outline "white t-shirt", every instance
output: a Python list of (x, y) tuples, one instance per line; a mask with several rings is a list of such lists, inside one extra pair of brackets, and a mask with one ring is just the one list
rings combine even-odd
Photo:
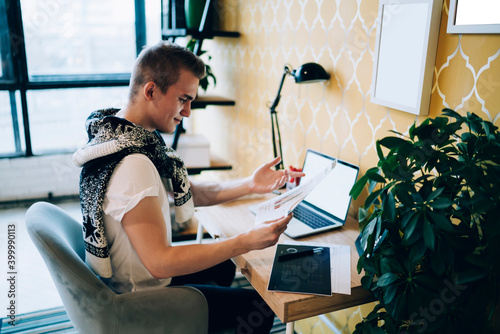
[(168, 195), (157, 170), (149, 158), (141, 154), (132, 154), (125, 157), (116, 167), (110, 179), (105, 195), (103, 206), (105, 231), (110, 250), (110, 257), (113, 274), (108, 284), (111, 289), (118, 293), (143, 290), (160, 286), (167, 286), (172, 278), (162, 279), (155, 279), (144, 266), (138, 256), (121, 224), (122, 217), (143, 199), (150, 196), (158, 196), (167, 228), (167, 241), (171, 244), (171, 225)]

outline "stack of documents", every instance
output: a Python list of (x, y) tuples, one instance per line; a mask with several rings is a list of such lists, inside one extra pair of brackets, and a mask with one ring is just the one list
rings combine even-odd
[(336, 165), (336, 160), (331, 164), (330, 164), (306, 182), (301, 183), (299, 186), (275, 198), (269, 200), (260, 204), (257, 208), (255, 224), (257, 224), (282, 218), (286, 216), (293, 211), (293, 210), (328, 174)]

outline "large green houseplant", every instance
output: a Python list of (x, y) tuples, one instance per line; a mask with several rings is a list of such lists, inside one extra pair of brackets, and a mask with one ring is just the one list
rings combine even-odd
[(377, 166), (368, 170), (352, 188), (351, 193), (356, 199), (368, 184), (368, 197), (359, 211), (360, 231), (358, 272), (364, 271), (362, 286), (371, 291), (379, 302), (374, 309), (357, 327), (355, 333), (480, 333), (497, 332), (498, 326), (500, 263), (500, 134), (496, 126), (474, 114), (461, 115), (450, 109), (443, 109), (444, 117), (428, 118), (419, 125), (414, 124), (407, 135), (389, 136), (377, 141), (376, 147), (379, 161)]

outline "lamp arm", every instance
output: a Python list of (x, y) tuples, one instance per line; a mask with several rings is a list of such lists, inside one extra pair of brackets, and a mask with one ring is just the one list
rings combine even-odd
[(281, 141), (281, 137), (276, 110), (276, 108), (280, 101), (281, 96), (281, 92), (285, 79), (287, 75), (291, 75), (293, 69), (289, 65), (285, 65), (283, 73), (277, 94), (273, 102), (270, 107), (271, 122), (272, 130), (272, 140), (274, 157), (281, 156), (281, 160), (275, 167), (277, 171), (284, 168), (282, 149)]
[(274, 101), (273, 102), (270, 107), (270, 111), (271, 113), (275, 113), (276, 112), (275, 110), (278, 105), (280, 101), (282, 88), (285, 80), (286, 76), (292, 73), (292, 70), (290, 66), (289, 65), (285, 65), (284, 67), (284, 71), (282, 76), (278, 91)]

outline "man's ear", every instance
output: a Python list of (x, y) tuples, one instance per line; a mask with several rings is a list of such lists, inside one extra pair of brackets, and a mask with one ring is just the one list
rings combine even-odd
[(156, 85), (154, 82), (150, 81), (143, 86), (143, 94), (147, 101), (152, 100), (154, 95), (154, 91), (156, 87)]

